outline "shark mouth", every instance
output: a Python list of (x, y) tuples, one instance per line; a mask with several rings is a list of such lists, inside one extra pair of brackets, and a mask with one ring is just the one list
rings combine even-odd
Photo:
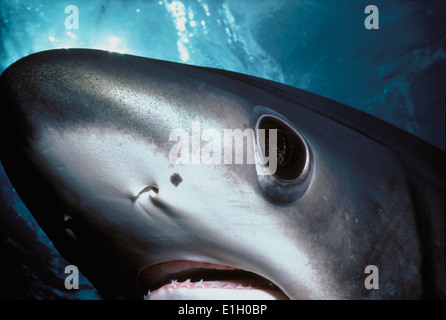
[(176, 260), (157, 264), (147, 267), (140, 272), (139, 279), (142, 288), (146, 294), (144, 294), (144, 300), (260, 300), (285, 300), (289, 299), (279, 287), (269, 280), (252, 272), (234, 268), (229, 266), (208, 263), (180, 260)]

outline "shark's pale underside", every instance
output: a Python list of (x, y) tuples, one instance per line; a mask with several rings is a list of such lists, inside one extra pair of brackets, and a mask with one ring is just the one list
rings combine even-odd
[[(1, 162), (18, 193), (61, 254), (81, 269), (105, 299), (194, 299), (268, 299), (389, 299), (446, 298), (445, 261), (444, 152), (406, 132), (369, 115), (331, 100), (285, 85), (241, 74), (95, 50), (62, 49), (33, 54), (14, 63), (1, 75)], [(277, 129), (278, 170), (273, 175), (258, 175), (259, 164), (196, 164), (172, 163), (168, 153), (176, 142), (169, 140), (169, 133), (178, 128), (190, 131), (192, 123), (200, 123), (202, 130), (253, 129), (256, 134), (251, 142), (259, 159), (264, 155), (258, 147), (258, 129)], [(374, 275), (374, 287), (367, 286), (368, 275)], [(365, 273), (369, 265), (376, 266), (374, 273)]]

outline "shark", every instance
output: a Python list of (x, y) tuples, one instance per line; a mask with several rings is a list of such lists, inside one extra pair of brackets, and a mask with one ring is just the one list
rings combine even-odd
[[(90, 49), (58, 49), (31, 54), (8, 67), (0, 77), (1, 106), (1, 162), (21, 198), (60, 253), (88, 278), (104, 299), (317, 299), (444, 299), (446, 295), (445, 236), (445, 155), (443, 151), (407, 132), (368, 114), (322, 96), (269, 80), (229, 71)], [(172, 161), (172, 150), (179, 137), (169, 138), (174, 131), (190, 132), (192, 123), (199, 123), (201, 131), (250, 130), (253, 134), (244, 136), (243, 148), (252, 147), (256, 161), (238, 163), (222, 162), (194, 163)], [(215, 157), (221, 144), (215, 134), (198, 141), (193, 137), (182, 146), (197, 145)], [(268, 154), (277, 156), (276, 170), (267, 174), (261, 169), (268, 165)], [(261, 147), (261, 131), (264, 141), (275, 140), (275, 144)], [(235, 142), (229, 150), (237, 152)]]

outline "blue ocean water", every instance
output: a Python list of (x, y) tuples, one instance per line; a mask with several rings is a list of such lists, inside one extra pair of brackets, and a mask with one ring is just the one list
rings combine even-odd
[[(133, 0), (104, 0), (100, 1), (62, 0), (0, 0), (0, 73), (16, 60), (29, 54), (47, 49), (76, 47), (101, 49), (197, 65), (226, 69), (262, 77), (304, 89), (341, 102), (374, 115), (416, 135), (441, 149), (445, 150), (446, 28), (446, 1), (366, 0), (313, 1), (305, 0), (157, 0), (153, 1)], [(1, 269), (2, 282), (1, 299), (99, 299), (97, 293), (85, 278), (81, 276), (81, 290), (69, 291), (62, 285), (66, 276), (63, 272), (67, 262), (59, 255), (21, 201), (1, 168), (0, 211), (2, 254), (9, 261)], [(364, 26), (364, 7), (374, 3), (379, 9), (379, 30), (367, 30)], [(75, 5), (79, 11), (79, 29), (67, 29), (65, 22), (70, 13), (65, 13), (65, 7)]]

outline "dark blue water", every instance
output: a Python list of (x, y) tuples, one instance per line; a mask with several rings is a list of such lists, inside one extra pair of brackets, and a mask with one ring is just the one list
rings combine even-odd
[[(95, 48), (198, 65), (222, 68), (275, 80), (331, 98), (384, 119), (444, 150), (445, 138), (446, 50), (446, 1), (361, 0), (317, 1), (299, 0), (167, 1), (89, 1), (37, 0), (10, 1), (0, 0), (0, 72), (15, 61), (26, 55), (47, 49), (72, 47)], [(0, 297), (12, 299), (98, 299), (97, 293), (82, 275), (80, 290), (72, 292), (64, 288), (64, 267), (69, 264), (57, 252), (18, 197), (1, 167), (0, 176), (0, 223), (2, 264)], [(364, 26), (364, 9), (369, 3), (379, 7), (379, 30), (367, 30)], [(76, 5), (79, 10), (79, 29), (67, 29), (64, 24), (67, 15), (64, 11), (67, 5)]]

